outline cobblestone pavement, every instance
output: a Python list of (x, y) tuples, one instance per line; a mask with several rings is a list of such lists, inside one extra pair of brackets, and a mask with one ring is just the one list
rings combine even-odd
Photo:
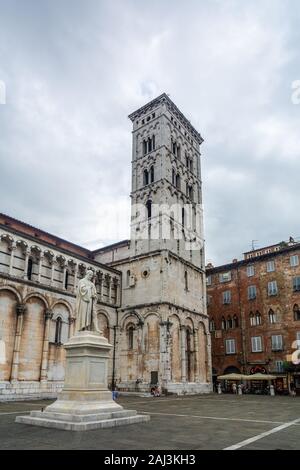
[(281, 449), (294, 450), (300, 448), (300, 399), (289, 397), (215, 395), (197, 396), (149, 398), (133, 397), (119, 397), (118, 402), (127, 409), (135, 409), (140, 413), (148, 413), (151, 417), (150, 422), (116, 428), (81, 432), (74, 432), (43, 428), (15, 423), (15, 416), (22, 414), (28, 414), (31, 410), (45, 408), (51, 401), (36, 401), (0, 403), (0, 449), (103, 449), (107, 450), (120, 449), (171, 450), (234, 449)]

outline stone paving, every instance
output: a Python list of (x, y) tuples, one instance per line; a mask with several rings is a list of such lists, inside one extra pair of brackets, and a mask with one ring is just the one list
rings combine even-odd
[(40, 410), (48, 405), (51, 401), (37, 401), (0, 403), (0, 449), (79, 449), (132, 450), (136, 449), (153, 450), (202, 450), (207, 449), (212, 450), (232, 448), (233, 450), (244, 449), (281, 449), (293, 450), (300, 449), (300, 399), (289, 397), (214, 395), (205, 396), (165, 397), (158, 398), (120, 397), (117, 401), (127, 409), (134, 409), (141, 413), (150, 414), (151, 420), (147, 423), (118, 428), (80, 432), (63, 431), (37, 427), (15, 423), (16, 415), (27, 414), (32, 410)]

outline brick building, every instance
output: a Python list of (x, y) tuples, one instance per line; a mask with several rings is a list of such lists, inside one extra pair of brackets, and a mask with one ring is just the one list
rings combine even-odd
[(296, 340), (300, 340), (300, 244), (290, 238), (289, 242), (281, 243), (245, 253), (243, 261), (234, 260), (230, 264), (214, 267), (210, 263), (207, 267), (207, 299), (212, 345), (212, 362), (214, 379), (222, 373), (240, 372), (249, 374), (257, 372), (263, 372), (272, 373), (278, 376), (277, 386), (287, 388), (292, 382), (300, 390), (300, 372), (291, 362), (291, 355), (297, 348)]

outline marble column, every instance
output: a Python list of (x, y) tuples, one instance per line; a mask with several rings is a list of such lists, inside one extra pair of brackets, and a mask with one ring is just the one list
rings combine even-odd
[(51, 273), (50, 286), (53, 286), (54, 278), (55, 264), (55, 260), (53, 257), (51, 267)]
[(26, 311), (26, 305), (24, 304), (18, 304), (16, 308), (17, 320), (15, 339), (14, 345), (11, 374), (10, 381), (14, 382), (18, 381), (19, 363), (19, 357), (20, 349), (23, 324), (24, 315)]
[(76, 293), (77, 285), (78, 268), (78, 264), (76, 264), (74, 270), (74, 285), (73, 289), (74, 293)]
[(104, 297), (103, 294), (104, 280), (104, 276), (102, 272), (100, 275), (100, 301), (102, 302)]
[(37, 282), (41, 282), (42, 266), (43, 257), (43, 253), (41, 252), (39, 257), (38, 272), (38, 278)]
[(111, 276), (107, 276), (108, 288), (108, 303), (111, 304), (112, 302), (112, 296), (111, 298), (112, 290), (112, 281), (113, 281)]
[(186, 382), (186, 330), (184, 326), (182, 326), (180, 327), (181, 337), (181, 364), (182, 378), (182, 382)]
[(69, 325), (68, 338), (72, 337), (75, 333), (75, 318), (73, 317), (69, 317)]
[(45, 315), (44, 335), (43, 344), (42, 356), (41, 369), (41, 376), (40, 378), (41, 382), (45, 383), (47, 382), (48, 362), (49, 341), (50, 323), (53, 316), (53, 312), (50, 310), (46, 310)]
[(194, 337), (194, 380), (195, 382), (199, 382), (199, 352), (198, 333), (198, 329), (194, 329), (193, 335)]
[(62, 285), (63, 290), (66, 290), (65, 284), (66, 278), (67, 265), (65, 263), (63, 266), (63, 280), (62, 278), (63, 287)]
[(120, 306), (121, 302), (121, 288), (120, 281), (116, 278), (115, 282), (116, 296), (116, 305), (119, 306)]
[(171, 323), (168, 321), (162, 321), (160, 324), (160, 360), (162, 372), (162, 385), (165, 386), (171, 381), (171, 364), (170, 347), (170, 343), (169, 339), (170, 335), (169, 330)]
[(23, 276), (26, 281), (28, 278), (27, 272), (28, 270), (28, 264), (30, 252), (31, 251), (30, 248), (26, 248), (25, 251), (25, 259), (24, 272)]
[(12, 275), (13, 271), (14, 254), (16, 249), (16, 244), (17, 243), (13, 242), (11, 248), (10, 260), (9, 269), (9, 275)]

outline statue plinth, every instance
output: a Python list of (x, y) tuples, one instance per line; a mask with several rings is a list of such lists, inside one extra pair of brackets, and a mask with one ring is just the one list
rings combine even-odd
[(125, 410), (112, 399), (112, 395), (107, 386), (108, 362), (109, 354), (112, 347), (105, 338), (96, 332), (88, 331), (80, 331), (68, 340), (64, 345), (66, 352), (66, 368), (64, 386), (57, 399), (54, 403), (46, 407), (44, 411), (32, 411), (29, 416), (20, 416), (16, 418), (16, 422), (68, 430), (86, 430), (123, 425), (148, 421), (150, 416), (144, 415), (137, 415), (135, 411)]

